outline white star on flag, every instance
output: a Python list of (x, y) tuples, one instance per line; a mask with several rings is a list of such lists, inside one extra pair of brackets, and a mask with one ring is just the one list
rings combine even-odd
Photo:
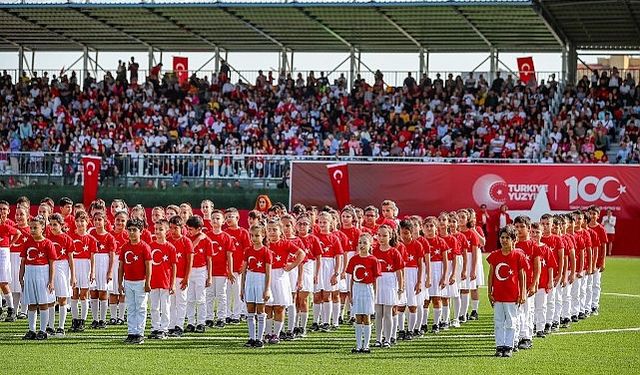
[(27, 237), (23, 237), (22, 241), (25, 243), (29, 240), (28, 239)]
[(276, 261), (280, 261), (281, 260), (281, 256), (279, 255), (275, 257)]
[(84, 245), (83, 248), (84, 251), (88, 251), (89, 247), (88, 245)]
[(258, 268), (262, 267), (262, 265), (263, 263), (260, 261), (259, 262), (258, 261), (256, 265), (257, 267)]
[(165, 254), (162, 258), (162, 260), (166, 262), (166, 260), (167, 262), (169, 258), (168, 255)]
[(62, 249), (61, 252), (62, 255), (66, 254), (66, 250), (64, 249)]
[(619, 194), (626, 193), (626, 186), (623, 185), (619, 185), (618, 189), (617, 189), (619, 193)]
[(437, 249), (433, 252), (437, 255), (441, 254), (440, 253), (440, 250), (438, 249)]
[(391, 265), (387, 265), (386, 269), (389, 271), (393, 270), (392, 269), (392, 266)]
[(541, 264), (543, 267), (546, 266), (546, 260), (543, 259), (541, 262)]
[(40, 258), (44, 257), (45, 254), (43, 252), (39, 252), (41, 253), (38, 253), (38, 257)]
[(364, 275), (366, 278), (369, 274), (369, 273), (365, 271)]
[(181, 258), (182, 257), (182, 253), (177, 253), (176, 256), (177, 258)]
[(513, 275), (514, 271), (513, 273), (513, 270), (510, 269), (508, 273), (510, 274), (508, 275)]
[(136, 261), (140, 258), (136, 255), (135, 254), (133, 258), (134, 260), (135, 261)]
[(204, 249), (201, 248), (200, 250), (199, 248), (199, 252), (202, 253), (204, 252)]
[(532, 222), (537, 222), (540, 220), (541, 216), (547, 213), (554, 215), (555, 214), (562, 214), (567, 213), (572, 211), (556, 210), (551, 210), (546, 190), (543, 187), (537, 195), (530, 210), (512, 210), (506, 211), (513, 220), (518, 216), (526, 216), (530, 217)]
[(101, 250), (104, 250), (105, 249), (105, 245), (104, 244), (100, 244), (100, 246), (99, 246)]
[(407, 258), (411, 261), (415, 260), (414, 259), (414, 256), (412, 255), (411, 255)]

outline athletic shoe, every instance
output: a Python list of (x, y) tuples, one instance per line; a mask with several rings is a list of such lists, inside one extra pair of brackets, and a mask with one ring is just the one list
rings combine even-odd
[(461, 326), (459, 320), (457, 319), (453, 319), (451, 323), (451, 327), (455, 328), (459, 328)]
[(91, 329), (97, 329), (99, 324), (100, 323), (96, 320), (93, 320), (91, 324)]
[(356, 321), (355, 317), (351, 317), (348, 322), (350, 325), (354, 325)]
[(252, 347), (257, 348), (262, 348), (264, 347), (264, 343), (260, 340), (255, 340), (254, 342), (254, 346)]
[(167, 333), (168, 335), (172, 335), (175, 331), (175, 328), (170, 328)]
[(361, 353), (361, 349), (353, 348), (351, 350), (352, 355), (353, 354), (357, 354)]
[(157, 338), (161, 340), (163, 340), (167, 338), (168, 337), (167, 332), (163, 331), (159, 331), (157, 336), (158, 336)]
[(255, 343), (255, 340), (251, 339), (249, 339), (244, 345), (244, 347), (249, 348), (250, 348), (254, 347)]
[(299, 330), (299, 332), (297, 336), (298, 338), (302, 338), (306, 337), (306, 331), (305, 329), (300, 327)]
[(365, 354), (370, 354), (371, 352), (370, 348), (364, 348), (362, 349), (361, 349), (360, 353)]
[(518, 349), (527, 350), (532, 348), (533, 346), (533, 342), (529, 339), (522, 339), (516, 348)]
[(478, 312), (475, 310), (473, 310), (469, 316), (469, 319), (467, 320), (478, 320), (479, 318)]
[(125, 320), (118, 318), (117, 321), (117, 325), (124, 325), (125, 321)]
[(585, 316), (584, 312), (580, 312), (578, 315), (578, 319), (581, 320), (587, 319), (586, 318), (586, 314)]
[(543, 329), (545, 335), (550, 334), (551, 330), (551, 324), (547, 323), (546, 322), (544, 329), (544, 331)]
[(195, 332), (196, 327), (192, 324), (188, 324), (185, 330), (183, 331), (187, 333), (191, 333)]
[(551, 325), (551, 329), (550, 327), (551, 332), (553, 332), (558, 331), (560, 323), (558, 321), (554, 321)]
[(77, 330), (77, 332), (84, 332), (85, 330), (85, 320), (83, 319), (79, 319)]
[(13, 308), (8, 308), (7, 311), (7, 315), (4, 321), (7, 322), (15, 322), (16, 320), (15, 312)]
[(37, 334), (33, 331), (28, 331), (23, 337), (22, 339), (25, 340), (35, 340), (37, 336)]
[(206, 329), (205, 325), (202, 324), (198, 324), (195, 328), (195, 333), (205, 333)]
[(320, 327), (319, 329), (319, 324), (317, 323), (313, 323), (311, 327), (311, 331), (315, 332), (319, 331)]
[(107, 325), (105, 321), (99, 321), (98, 324), (98, 329), (106, 329), (107, 327)]
[(131, 344), (143, 344), (144, 342), (144, 337), (141, 335), (134, 335), (133, 339), (131, 340)]
[(46, 340), (48, 338), (48, 334), (44, 331), (38, 331), (38, 333), (36, 335), (36, 340)]
[(226, 317), (225, 319), (225, 323), (227, 324), (231, 324), (232, 319), (230, 318), (232, 317)]
[(320, 327), (320, 331), (324, 332), (328, 332), (330, 329), (330, 327), (328, 323), (323, 323)]
[(412, 336), (415, 337), (422, 337), (423, 335), (422, 331), (417, 329), (416, 328), (413, 332)]
[(334, 331), (339, 329), (339, 326), (337, 325), (330, 325), (329, 328), (330, 331)]
[(404, 340), (410, 341), (413, 340), (412, 333), (407, 331), (406, 333), (405, 331)]
[(434, 334), (438, 334), (440, 332), (439, 328), (437, 324), (433, 324), (432, 329), (432, 333)]
[(599, 315), (599, 308), (597, 307), (592, 307), (592, 315), (597, 316)]
[(184, 332), (182, 328), (177, 326), (173, 329), (173, 332), (170, 332), (169, 335), (171, 337), (180, 337), (182, 336)]
[(76, 332), (77, 330), (78, 323), (78, 319), (72, 319), (72, 321), (70, 329), (72, 332)]
[(212, 320), (205, 320), (205, 326), (211, 328), (215, 327), (214, 326), (214, 321)]
[(16, 317), (17, 317), (18, 320), (22, 320), (27, 319), (27, 314), (22, 312), (19, 312)]
[(373, 345), (373, 347), (380, 348), (382, 347), (382, 343), (380, 341), (376, 341)]
[(130, 334), (126, 337), (128, 338), (125, 338), (123, 342), (126, 344), (130, 344), (134, 336), (135, 335)]
[(572, 317), (571, 315), (571, 322), (574, 322), (575, 323), (579, 321), (579, 319), (577, 315), (573, 315)]
[(225, 322), (221, 319), (220, 319), (216, 321), (215, 326), (217, 328), (224, 328), (225, 326)]
[(449, 330), (449, 323), (445, 322), (442, 325), (442, 329), (446, 331)]
[(494, 356), (497, 357), (502, 357), (502, 354), (504, 350), (504, 348), (503, 346), (499, 346), (495, 348), (497, 349), (496, 350)]
[(569, 328), (569, 327), (571, 320), (570, 318), (563, 318), (562, 320), (561, 318), (560, 328), (563, 329)]
[(291, 331), (287, 331), (285, 335), (285, 341), (293, 341), (295, 338), (295, 336), (293, 332)]
[(463, 316), (458, 317), (459, 322), (462, 324), (466, 323), (467, 322), (467, 318), (466, 315), (461, 315)]
[(286, 339), (286, 333), (283, 331), (282, 330), (278, 336), (278, 339), (281, 341), (285, 341)]
[(421, 331), (426, 333), (427, 331), (428, 333), (428, 326), (427, 324), (423, 324), (420, 329)]
[(384, 348), (390, 348), (390, 346), (391, 346), (389, 342), (385, 340), (385, 341), (382, 342), (381, 347)]
[(340, 325), (344, 324), (344, 320), (342, 316), (339, 316), (338, 323)]
[(513, 353), (513, 351), (512, 349), (507, 347), (503, 352), (502, 355), (502, 357), (512, 357)]
[(397, 332), (398, 340), (405, 340), (405, 331), (403, 330), (401, 330)]
[(110, 318), (108, 322), (108, 325), (117, 325), (117, 319), (115, 318)]
[(230, 324), (231, 324), (235, 325), (240, 324), (241, 320), (237, 318), (234, 318), (230, 319)]
[(590, 317), (591, 313), (590, 309), (586, 309), (584, 312), (584, 314), (586, 318)]
[(268, 343), (271, 344), (278, 344), (280, 341), (280, 339), (274, 335), (269, 339)]
[(536, 333), (536, 337), (541, 338), (545, 338), (546, 336), (545, 332), (543, 331), (539, 331)]
[(49, 327), (47, 327), (45, 331), (48, 335), (53, 335), (55, 334), (55, 330), (53, 328)]
[(65, 332), (64, 328), (57, 328), (55, 334), (57, 336), (65, 336)]
[(151, 332), (149, 336), (150, 339), (157, 339), (158, 331), (155, 330)]
[[(518, 346), (516, 345), (515, 345), (511, 348), (513, 353), (517, 353), (519, 350)], [(510, 347), (506, 347), (504, 348), (508, 348)]]
[(391, 346), (395, 346), (397, 342), (396, 338), (393, 338), (393, 336), (390, 340), (390, 342), (389, 342)]

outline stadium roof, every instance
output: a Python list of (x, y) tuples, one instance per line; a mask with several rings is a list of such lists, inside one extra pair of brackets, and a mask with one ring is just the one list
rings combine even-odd
[(279, 51), (286, 50), (300, 52), (339, 52), (353, 49), (363, 52), (416, 52), (423, 48), (430, 52), (479, 52), (495, 48), (501, 51), (558, 52), (563, 42), (570, 41), (579, 49), (640, 49), (640, 1), (632, 0), (585, 1), (575, 0), (448, 1), (434, 0), (383, 2), (253, 2), (223, 2), (87, 3), (9, 3), (4, 0), (0, 5), (0, 50), (15, 50), (22, 45), (26, 49), (46, 51), (94, 50), (107, 51), (145, 51), (150, 50), (207, 52), (219, 48), (226, 51), (240, 52)]

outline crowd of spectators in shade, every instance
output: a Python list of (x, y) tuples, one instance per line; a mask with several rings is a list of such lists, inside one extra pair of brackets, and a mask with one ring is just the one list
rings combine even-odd
[[(546, 81), (522, 83), (511, 75), (500, 74), (490, 83), (484, 75), (455, 76), (451, 74), (415, 77), (409, 73), (400, 88), (386, 85), (384, 75), (378, 71), (372, 83), (358, 77), (350, 86), (344, 76), (328, 78), (324, 73), (259, 73), (254, 83), (231, 81), (229, 64), (223, 61), (220, 73), (211, 77), (193, 74), (182, 85), (172, 72), (163, 71), (161, 63), (151, 69), (148, 76), (139, 76), (138, 64), (132, 58), (127, 64), (119, 62), (115, 75), (107, 71), (99, 81), (89, 74), (81, 83), (75, 72), (39, 76), (23, 74), (16, 83), (6, 71), (0, 78), (0, 155), (15, 151), (66, 152), (101, 155), (108, 164), (120, 156), (150, 153), (288, 155), (326, 155), (526, 159), (546, 163), (639, 163), (638, 132), (640, 125), (640, 88), (630, 74), (623, 79), (615, 68), (611, 74), (594, 72), (591, 77), (585, 76), (576, 83), (562, 86), (552, 76)], [(609, 160), (607, 153), (615, 143), (621, 147), (614, 160)]]

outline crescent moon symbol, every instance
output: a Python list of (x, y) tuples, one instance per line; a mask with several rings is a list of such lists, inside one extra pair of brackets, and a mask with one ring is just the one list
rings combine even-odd
[(505, 263), (500, 263), (496, 266), (495, 270), (495, 274), (496, 278), (500, 281), (504, 281), (507, 280), (508, 277), (501, 277), (500, 274), (500, 269), (503, 267), (507, 267), (508, 269), (508, 265)]
[(220, 249), (221, 247), (217, 241), (212, 241), (212, 248), (213, 252), (212, 256), (214, 257), (218, 255), (220, 252), (218, 251), (217, 253), (215, 250), (216, 248)]
[(96, 166), (95, 162), (91, 161), (89, 161), (86, 163), (87, 173), (89, 176), (92, 176), (94, 171), (96, 170)]
[(75, 239), (73, 241), (74, 245), (73, 254), (76, 255), (81, 253), (81, 250), (80, 252), (76, 251), (77, 247), (75, 244), (78, 243), (82, 244), (82, 241)]
[(256, 260), (257, 259), (253, 256), (249, 256), (247, 259), (247, 265), (249, 265), (251, 260), (252, 259)]
[(34, 250), (35, 250), (37, 253), (38, 249), (34, 247), (29, 247), (26, 252), (27, 257), (26, 258), (27, 260), (32, 261), (36, 259), (35, 257), (31, 257), (31, 251)]
[(616, 200), (617, 200), (620, 195), (620, 193), (615, 197), (611, 197), (607, 196), (604, 190), (604, 188), (608, 182), (613, 181), (614, 181), (620, 185), (620, 181), (616, 178), (611, 176), (608, 176), (601, 179), (598, 185), (602, 185), (602, 193), (600, 197), (601, 200), (607, 202), (612, 202)]
[(156, 252), (160, 252), (160, 249), (153, 249), (151, 253), (152, 263), (154, 265), (158, 265), (162, 263), (163, 262), (156, 262), (155, 260), (155, 256), (154, 256)]
[(357, 271), (360, 269), (365, 269), (365, 267), (363, 265), (359, 264), (354, 267), (353, 273), (353, 277), (354, 281), (361, 282), (363, 278), (358, 277), (357, 275)]
[(334, 179), (335, 179), (338, 184), (340, 184), (343, 177), (343, 172), (340, 170), (335, 170), (332, 175)]
[(132, 254), (134, 253), (131, 251), (126, 251), (124, 255), (124, 259), (126, 264), (130, 264), (133, 262), (129, 260), (128, 257), (131, 253)]

